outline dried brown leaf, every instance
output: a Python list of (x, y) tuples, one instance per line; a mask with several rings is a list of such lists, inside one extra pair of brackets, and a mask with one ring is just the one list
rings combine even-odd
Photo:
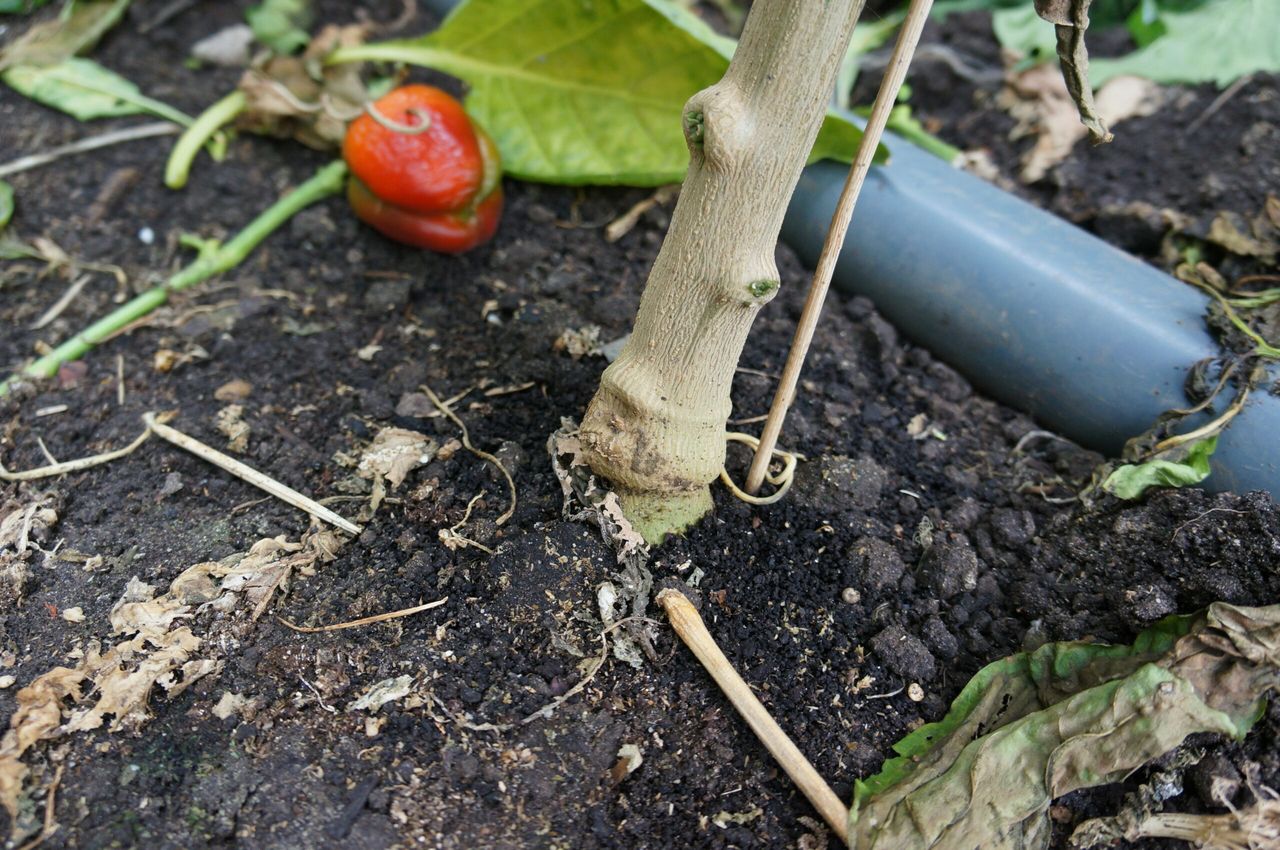
[(1118, 781), (1143, 764), (1175, 748), (1190, 734), (1207, 731), (1241, 738), (1256, 720), (1265, 695), (1280, 684), (1280, 605), (1251, 609), (1217, 602), (1199, 616), (1168, 621), (1140, 636), (1132, 647), (1109, 647), (1076, 643), (1052, 644), (989, 665), (965, 688), (944, 720), (921, 728), (895, 747), (901, 756), (887, 763), (880, 774), (858, 785), (851, 815), (850, 846), (862, 850), (973, 850), (1034, 850), (1046, 846), (1050, 833), (1048, 813), (1052, 799), (1078, 789)]
[(248, 105), (237, 120), (238, 126), (261, 134), (294, 138), (311, 147), (323, 150), (332, 150), (340, 147), (348, 123), (360, 114), (369, 96), (361, 78), (362, 63), (325, 64), (325, 58), (336, 49), (363, 44), (368, 29), (361, 25), (338, 26), (330, 25), (317, 34), (301, 57), (273, 55), (262, 64), (245, 72), (238, 86), (247, 95)]

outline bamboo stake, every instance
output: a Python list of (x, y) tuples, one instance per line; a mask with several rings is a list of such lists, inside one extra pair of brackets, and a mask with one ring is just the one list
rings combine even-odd
[(675, 631), (702, 664), (757, 736), (809, 800), (840, 840), (845, 842), (848, 829), (848, 810), (811, 764), (773, 719), (718, 647), (695, 608), (683, 594), (668, 587), (655, 597), (664, 608)]
[(793, 340), (792, 346), (746, 480), (745, 492), (754, 495), (759, 491), (779, 437), (786, 414), (794, 399), (799, 376), (812, 341), (834, 270), (856, 203), (893, 107), (896, 101), (934, 0), (912, 0), (891, 59), (867, 122), (857, 154), (840, 196)]

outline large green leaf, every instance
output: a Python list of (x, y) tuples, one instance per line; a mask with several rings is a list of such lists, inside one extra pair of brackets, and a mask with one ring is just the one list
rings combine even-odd
[(147, 97), (130, 81), (88, 59), (70, 58), (57, 65), (44, 67), (25, 65), (14, 66), (0, 73), (0, 79), (22, 94), (34, 100), (67, 113), (82, 121), (105, 117), (141, 114), (151, 114), (184, 125), (192, 123), (190, 117), (160, 101)]
[(1103, 489), (1121, 499), (1129, 500), (1138, 498), (1152, 487), (1179, 487), (1197, 484), (1205, 479), (1211, 472), (1209, 459), (1216, 447), (1218, 435), (1191, 444), (1183, 453), (1182, 458), (1157, 457), (1138, 464), (1125, 464), (1115, 469), (1102, 484)]
[(27, 32), (0, 51), (0, 70), (17, 65), (54, 65), (90, 49), (122, 18), (132, 0), (72, 0), (58, 19), (31, 27)]
[(847, 110), (851, 105), (850, 101), (851, 91), (859, 75), (862, 56), (884, 44), (897, 30), (905, 18), (906, 13), (905, 8), (889, 12), (876, 20), (861, 19), (855, 29), (837, 75), (836, 88), (837, 105)]
[[(507, 173), (529, 180), (575, 184), (657, 185), (682, 180), (689, 160), (681, 126), (681, 109), (689, 97), (722, 78), (735, 44), (683, 9), (665, 0), (468, 0), (454, 10), (437, 31), (418, 39), (367, 45), (338, 51), (330, 61), (382, 60), (424, 65), (457, 76), (470, 84), (466, 108), (496, 138)], [(861, 131), (843, 118), (828, 115), (814, 147), (813, 158), (852, 159)]]
[(1194, 83), (1212, 82), (1223, 88), (1246, 74), (1258, 72), (1280, 72), (1280, 3), (1275, 0), (1211, 0), (1203, 5), (1184, 11), (1168, 11), (1160, 16), (1165, 32), (1142, 49), (1116, 59), (1099, 58), (1091, 61), (1090, 77), (1096, 87), (1116, 76), (1130, 74), (1162, 83)]

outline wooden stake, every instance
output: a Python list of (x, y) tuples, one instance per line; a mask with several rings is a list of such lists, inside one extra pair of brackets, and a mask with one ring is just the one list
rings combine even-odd
[(665, 610), (675, 631), (706, 669), (736, 709), (842, 842), (846, 841), (848, 826), (848, 810), (811, 764), (773, 719), (718, 647), (695, 608), (683, 594), (668, 587), (655, 597)]
[(871, 165), (891, 111), (894, 106), (934, 0), (912, 0), (891, 59), (863, 133), (859, 149), (840, 196), (793, 340), (787, 361), (746, 480), (745, 491), (753, 496), (760, 490), (787, 412), (794, 399), (799, 376), (810, 346), (838, 257), (860, 192)]

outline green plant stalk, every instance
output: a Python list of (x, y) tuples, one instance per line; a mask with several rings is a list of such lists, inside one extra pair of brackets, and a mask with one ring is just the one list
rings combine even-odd
[(196, 260), (172, 276), (162, 284), (140, 294), (69, 339), (0, 384), (0, 396), (7, 394), (16, 380), (23, 378), (45, 378), (53, 376), (63, 364), (78, 359), (120, 330), (167, 302), (170, 294), (186, 289), (233, 268), (244, 260), (260, 243), (302, 209), (342, 190), (347, 172), (345, 162), (337, 161), (325, 166), (309, 179), (261, 213), (226, 244), (206, 243)]
[(1280, 359), (1280, 349), (1271, 345), (1255, 330), (1242, 319), (1233, 307), (1229, 300), (1210, 285), (1191, 282), (1218, 301), (1230, 322), (1256, 344), (1254, 352), (1259, 355), (1267, 357)]
[(181, 189), (186, 185), (192, 164), (198, 152), (217, 132), (220, 128), (234, 119), (247, 106), (247, 98), (243, 91), (236, 90), (216, 102), (199, 115), (188, 127), (175, 143), (166, 165), (165, 184), (172, 189)]

